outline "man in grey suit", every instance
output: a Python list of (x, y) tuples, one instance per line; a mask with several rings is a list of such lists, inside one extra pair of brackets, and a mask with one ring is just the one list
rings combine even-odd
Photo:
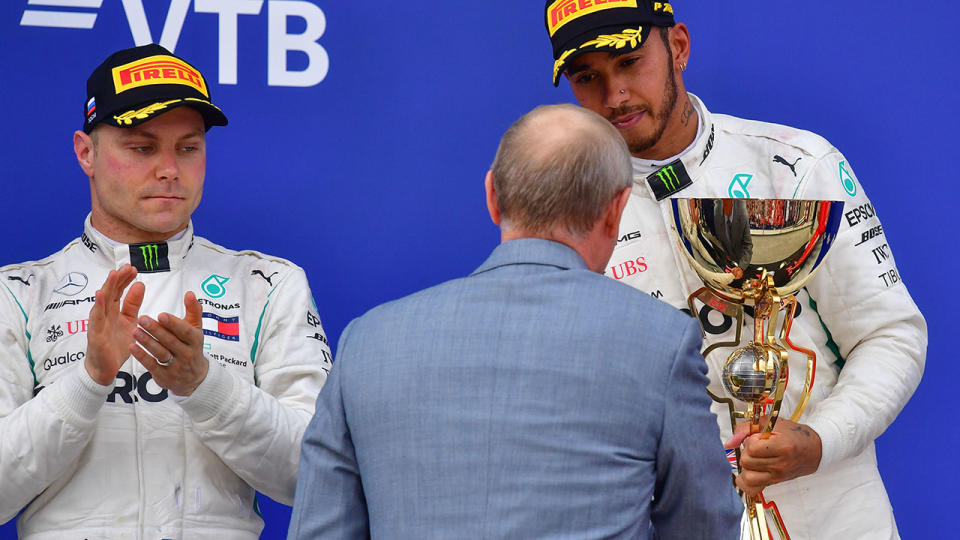
[(706, 394), (706, 366), (699, 352), (702, 338), (696, 321), (652, 297), (601, 275), (616, 243), (621, 212), (630, 192), (632, 175), (628, 149), (617, 131), (603, 118), (582, 108), (564, 105), (541, 107), (524, 116), (505, 133), (486, 181), (487, 204), (493, 221), (501, 227), (502, 242), (474, 273), (376, 308), (349, 324), (339, 343), (338, 357), (317, 403), (317, 411), (304, 436), (290, 538), (623, 538), (734, 539), (742, 512)]

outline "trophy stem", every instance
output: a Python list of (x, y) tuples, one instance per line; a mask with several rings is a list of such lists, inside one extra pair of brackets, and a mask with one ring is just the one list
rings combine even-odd
[[(797, 304), (795, 297), (781, 298), (774, 284), (773, 277), (764, 270), (745, 292), (744, 300), (754, 303), (753, 343), (747, 348), (753, 347), (752, 372), (763, 374), (762, 387), (769, 389), (766, 393), (748, 401), (750, 408), (738, 413), (733, 399), (719, 396), (707, 389), (708, 395), (717, 402), (726, 404), (732, 428), (736, 427), (738, 418), (745, 418), (750, 423), (750, 434), (760, 434), (761, 438), (770, 437), (778, 419), (789, 376), (788, 351), (779, 343), (784, 342), (790, 349), (807, 354), (808, 361), (806, 382), (801, 403), (794, 415), (798, 417), (809, 398), (815, 359), (812, 352), (799, 348), (790, 341), (789, 336)], [(789, 536), (774, 502), (766, 500), (761, 493), (751, 497), (743, 493), (742, 497), (746, 508), (751, 540), (789, 540)], [(743, 302), (722, 297), (708, 287), (703, 287), (687, 297), (691, 313), (697, 313), (697, 300), (728, 316), (736, 318), (736, 338), (732, 341), (712, 344), (703, 351), (704, 356), (720, 347), (736, 346), (742, 337), (743, 317)], [(786, 308), (782, 324), (778, 325), (779, 311)], [(740, 448), (736, 450), (739, 473)], [(774, 329), (781, 327), (779, 337)], [(764, 416), (769, 420), (763, 425)]]
[(750, 529), (750, 534), (751, 540), (771, 540), (770, 533), (765, 518), (765, 514), (762, 503), (753, 497), (745, 496), (745, 504), (747, 511)]
[(765, 499), (761, 493), (753, 497), (744, 495), (743, 499), (746, 507), (751, 540), (791, 540), (776, 504)]

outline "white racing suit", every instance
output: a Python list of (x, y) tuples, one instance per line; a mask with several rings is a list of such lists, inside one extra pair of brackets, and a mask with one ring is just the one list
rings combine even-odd
[[(83, 236), (44, 260), (0, 268), (0, 523), (8, 520), (24, 509), (17, 522), (19, 536), (28, 539), (98, 538), (163, 539), (256, 539), (264, 526), (256, 505), (255, 490), (287, 505), (293, 502), (302, 434), (313, 413), (315, 400), (331, 365), (330, 351), (303, 270), (288, 261), (251, 251), (235, 252), (193, 235), (192, 223), (179, 239), (157, 244), (115, 244), (93, 229), (88, 216)], [(84, 367), (88, 318), (96, 292), (110, 271), (129, 263), (137, 267), (146, 291), (140, 314), (155, 317), (163, 311), (182, 317), (184, 292), (193, 290), (203, 308), (204, 353), (210, 363), (209, 374), (190, 397), (176, 397), (156, 385), (150, 374), (132, 355), (122, 367), (113, 385), (101, 386), (92, 380)]]
[[(619, 240), (605, 274), (685, 310), (688, 296), (703, 285), (680, 252), (669, 198), (754, 198), (842, 200), (845, 204), (838, 237), (818, 272), (797, 295), (799, 310), (791, 331), (791, 342), (817, 352), (817, 366), (811, 400), (799, 422), (813, 427), (822, 440), (822, 459), (816, 473), (766, 488), (763, 495), (776, 502), (792, 540), (866, 539), (874, 540), (899, 538), (888, 499), (877, 468), (874, 441), (889, 426), (917, 387), (923, 371), (927, 341), (925, 321), (900, 278), (877, 213), (843, 155), (818, 135), (792, 128), (709, 113), (697, 97), (689, 95), (700, 117), (698, 139), (678, 157), (658, 163), (634, 158), (635, 183), (621, 222)], [(699, 303), (696, 314), (706, 332), (705, 345), (734, 338), (734, 319)], [(790, 351), (790, 378), (780, 418), (788, 418), (795, 408), (804, 382), (806, 355)], [(730, 347), (712, 352), (707, 359), (713, 393), (726, 396), (718, 377)], [(731, 428), (726, 406), (714, 405), (723, 438), (731, 435)], [(753, 318), (745, 316), (742, 343), (752, 338)], [(656, 173), (672, 164), (669, 176)]]

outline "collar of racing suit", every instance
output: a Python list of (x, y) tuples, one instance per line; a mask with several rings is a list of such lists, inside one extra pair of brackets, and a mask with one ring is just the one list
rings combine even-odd
[(179, 268), (193, 244), (194, 238), (192, 220), (188, 224), (184, 232), (165, 242), (134, 244), (118, 243), (108, 238), (92, 226), (90, 213), (84, 221), (84, 229), (81, 240), (91, 256), (106, 265), (117, 269), (126, 264), (130, 264), (137, 268), (139, 273), (150, 273), (167, 272)]
[(696, 183), (702, 176), (701, 171), (707, 159), (714, 148), (716, 137), (714, 124), (710, 113), (699, 98), (691, 92), (687, 94), (698, 115), (699, 121), (698, 134), (693, 143), (677, 155), (662, 161), (654, 161), (635, 157), (631, 157), (634, 173), (634, 191), (640, 190), (646, 196), (657, 200), (650, 187), (644, 180), (648, 176), (680, 159), (692, 183)]

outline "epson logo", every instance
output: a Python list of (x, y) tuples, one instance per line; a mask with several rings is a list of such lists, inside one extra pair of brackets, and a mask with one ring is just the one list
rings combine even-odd
[[(326, 19), (322, 10), (312, 2), (305, 0), (190, 0), (170, 0), (159, 41), (154, 40), (148, 22), (143, 0), (121, 0), (134, 43), (138, 46), (156, 42), (174, 53), (192, 2), (194, 13), (217, 15), (219, 36), (219, 84), (237, 84), (238, 46), (238, 22), (241, 15), (262, 15), (263, 4), (267, 2), (267, 82), (268, 86), (306, 87), (318, 85), (326, 76), (329, 68), (329, 58), (325, 49), (317, 43), (326, 30)], [(103, 0), (29, 0), (20, 21), (20, 26), (84, 29), (93, 29)], [(291, 70), (288, 64), (288, 51), (295, 51), (306, 55), (306, 68), (302, 70)], [(290, 17), (300, 19), (304, 22), (294, 26), (305, 27), (302, 33), (289, 34), (287, 21)], [(161, 10), (157, 2), (150, 2), (151, 8)]]
[(850, 227), (854, 227), (863, 221), (873, 218), (876, 214), (874, 208), (870, 202), (855, 208), (845, 213), (844, 215)]

